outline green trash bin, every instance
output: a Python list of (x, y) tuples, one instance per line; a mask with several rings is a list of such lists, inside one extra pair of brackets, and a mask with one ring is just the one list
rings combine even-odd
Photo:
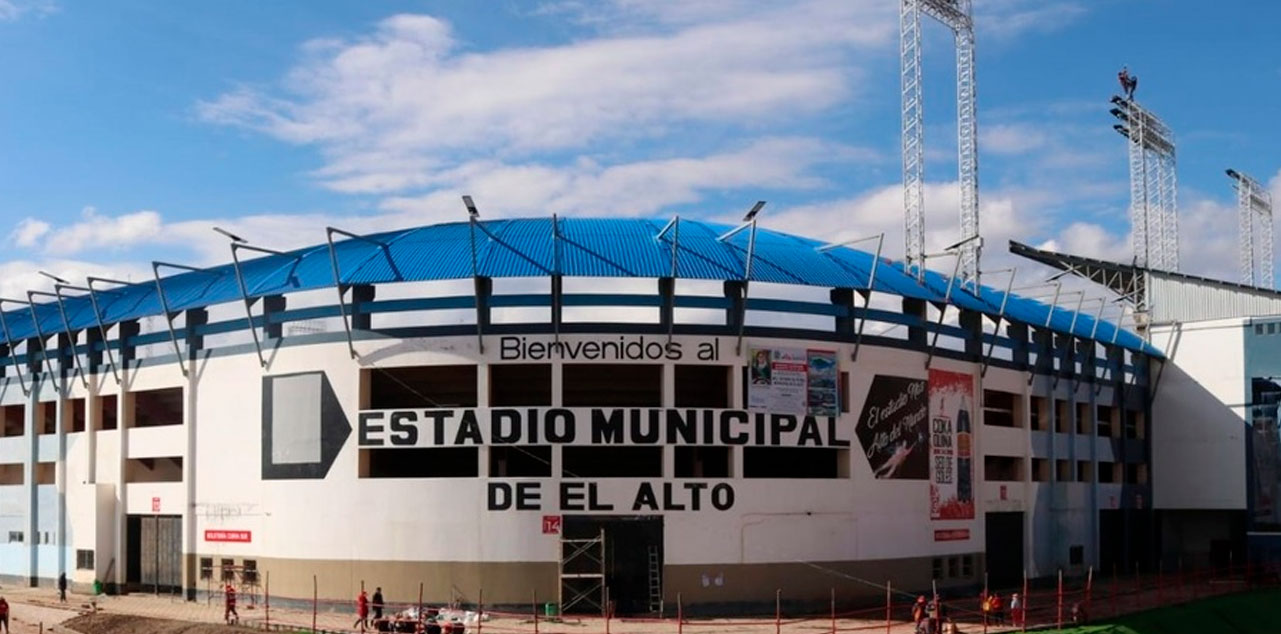
[(558, 608), (557, 604), (550, 602), (546, 602), (544, 608), (544, 613), (545, 617), (550, 618), (554, 618), (558, 616)]
[(102, 583), (100, 580), (94, 580), (93, 585), (93, 594), (96, 596), (101, 595), (103, 590)]

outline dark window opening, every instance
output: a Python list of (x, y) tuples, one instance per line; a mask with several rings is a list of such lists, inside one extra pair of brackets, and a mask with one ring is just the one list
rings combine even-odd
[(368, 375), (370, 383), (370, 409), (396, 409), (462, 407), (474, 407), (478, 405), (477, 388), (477, 365), (445, 365), (386, 368), (370, 370)]
[(552, 473), (551, 461), (552, 457), (552, 446), (524, 446), (496, 445), (489, 448), (489, 477), (550, 477)]
[(1055, 433), (1072, 433), (1070, 415), (1071, 411), (1069, 404), (1066, 400), (1055, 399)]
[(80, 399), (72, 399), (68, 401), (66, 410), (70, 418), (70, 424), (67, 433), (76, 433), (85, 431), (86, 427), (86, 400), (82, 398)]
[(1090, 415), (1091, 408), (1089, 403), (1078, 403), (1076, 407), (1077, 413), (1077, 418), (1076, 433), (1082, 435), (1090, 435), (1092, 430), (1092, 423)]
[(1032, 480), (1038, 482), (1046, 482), (1050, 480), (1049, 467), (1049, 463), (1048, 459), (1040, 458), (1032, 458)]
[(663, 462), (662, 447), (600, 446), (581, 447), (565, 446), (562, 450), (562, 477), (663, 477)]
[(183, 482), (183, 458), (179, 456), (168, 457), (130, 459), (126, 461), (125, 472), (125, 479), (126, 483), (139, 482)]
[(256, 560), (244, 559), (242, 567), (242, 582), (246, 584), (256, 584), (258, 581), (256, 566)]
[(35, 410), (35, 417), (34, 424), (37, 434), (44, 435), (53, 434), (57, 433), (56, 405), (51, 402), (45, 403), (36, 403)]
[(1023, 480), (1022, 467), (1023, 459), (1016, 457), (989, 455), (984, 457), (984, 477), (985, 481), (1018, 482)]
[(1019, 397), (1012, 393), (990, 390), (983, 390), (983, 421), (986, 425), (1006, 427), (1019, 427), (1017, 407), (1020, 401)]
[(199, 561), (200, 570), (199, 577), (202, 580), (213, 579), (213, 562), (212, 558), (202, 557)]
[(56, 484), (56, 462), (40, 462), (35, 464), (33, 468), (35, 483), (38, 485), (51, 485)]
[(847, 461), (848, 450), (829, 448), (759, 447), (744, 447), (743, 452), (743, 478), (763, 478), (832, 479), (844, 477), (843, 461)]
[(662, 407), (662, 366), (641, 364), (565, 364), (563, 368), (563, 404), (567, 407)]
[(235, 579), (235, 566), (234, 559), (229, 559), (225, 558), (221, 560), (221, 580), (225, 582), (234, 581)]
[(24, 406), (20, 405), (11, 405), (0, 408), (3, 418), (3, 437), (20, 436), (25, 434)]
[(1030, 410), (1030, 426), (1033, 431), (1045, 431), (1048, 427), (1047, 418), (1048, 420), (1047, 402), (1044, 397), (1031, 397)]
[(732, 407), (730, 400), (730, 367), (717, 365), (675, 365), (675, 407), (727, 409)]
[(1097, 419), (1097, 433), (1099, 437), (1113, 437), (1113, 407), (1105, 405), (1099, 405), (1096, 411)]
[(361, 449), (362, 477), (373, 478), (458, 478), (479, 476), (479, 453), (476, 447), (420, 448)]
[(677, 446), (675, 450), (675, 477), (682, 478), (726, 478), (731, 477), (731, 447)]
[(100, 416), (99, 418), (100, 430), (113, 430), (118, 428), (118, 405), (117, 396), (111, 395), (109, 396), (104, 396), (99, 399)]
[(1074, 478), (1073, 468), (1074, 466), (1073, 461), (1064, 459), (1058, 459), (1056, 462), (1056, 482), (1071, 482)]
[(956, 556), (948, 557), (948, 578), (955, 578), (960, 576), (960, 558)]
[(550, 406), (552, 402), (552, 366), (548, 364), (503, 364), (489, 366), (490, 386), (489, 403), (495, 407), (520, 406)]
[(968, 578), (973, 576), (973, 555), (966, 555), (962, 557), (962, 577)]
[(1082, 565), (1084, 560), (1084, 549), (1082, 545), (1072, 545), (1069, 549), (1069, 565), (1076, 566)]
[(182, 387), (138, 392), (126, 395), (133, 400), (134, 410), (133, 414), (134, 421), (132, 427), (147, 427), (169, 425), (182, 425), (184, 416), (184, 400)]
[(0, 464), (0, 485), (19, 485), (24, 484), (25, 480), (24, 467), (24, 463), (9, 463), (5, 464)]
[(850, 378), (850, 373), (844, 371), (839, 373), (838, 395), (840, 406), (840, 412), (845, 413), (850, 413), (850, 392), (849, 388)]
[(1077, 461), (1077, 482), (1092, 482), (1094, 479), (1094, 463), (1090, 461)]
[(1098, 468), (1098, 479), (1099, 483), (1109, 483), (1107, 484), (1117, 483), (1116, 470), (1116, 463), (1099, 463)]
[(932, 579), (939, 579), (943, 578), (943, 559), (938, 557), (932, 558)]
[(94, 551), (92, 550), (76, 549), (76, 570), (94, 570)]

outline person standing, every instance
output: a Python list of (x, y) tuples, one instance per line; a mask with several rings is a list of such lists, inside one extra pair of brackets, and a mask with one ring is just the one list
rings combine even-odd
[(1023, 622), (1023, 613), (1024, 609), (1022, 601), (1018, 593), (1014, 593), (1012, 596), (1010, 605), (1012, 624), (1016, 626), (1022, 626)]
[(375, 622), (383, 618), (384, 600), (381, 590), (381, 587), (377, 587), (373, 595), (372, 600), (373, 618)]
[(353, 623), (353, 627), (359, 626), (362, 633), (368, 627), (369, 603), (369, 598), (366, 592), (362, 588), (357, 600), (357, 620)]
[(0, 596), (0, 627), (2, 627), (5, 634), (9, 634), (11, 630), (9, 626), (9, 606), (7, 600), (5, 600), (3, 596)]
[(57, 586), (59, 593), (59, 601), (65, 603), (66, 601), (67, 579), (64, 571), (59, 576), (57, 582)]
[(1005, 626), (1005, 618), (1003, 600), (998, 593), (993, 593), (989, 598), (989, 606), (990, 612), (996, 624), (1001, 626)]
[(236, 590), (229, 582), (225, 587), (224, 591), (225, 595), (224, 617), (225, 623), (232, 624), (238, 622), (238, 614), (236, 608)]

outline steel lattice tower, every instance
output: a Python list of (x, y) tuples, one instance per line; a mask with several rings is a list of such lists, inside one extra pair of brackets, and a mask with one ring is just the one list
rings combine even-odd
[[(1243, 284), (1272, 288), (1274, 284), (1273, 275), (1273, 214), (1271, 192), (1257, 181), (1249, 176), (1228, 168), (1227, 173), (1234, 181), (1238, 202), (1241, 279)], [(1256, 248), (1259, 253), (1259, 264), (1257, 279), (1255, 273)], [(1256, 235), (1253, 227), (1257, 218), (1260, 230)]]
[(978, 283), (982, 240), (972, 239), (979, 235), (976, 94), (973, 20), (970, 0), (901, 0), (900, 29), (903, 175), (905, 223), (905, 261), (919, 279), (923, 279), (925, 267), (923, 180), (924, 174), (923, 115), (921, 80), (921, 12), (950, 28), (955, 36), (957, 88), (958, 174), (960, 210), (959, 274), (963, 283)]
[(1179, 271), (1179, 231), (1177, 197), (1176, 153), (1173, 133), (1160, 118), (1131, 99), (1113, 97), (1112, 102), (1118, 106), (1110, 111), (1121, 122), (1113, 127), (1127, 139), (1130, 175), (1132, 240), (1136, 265), (1171, 271)]

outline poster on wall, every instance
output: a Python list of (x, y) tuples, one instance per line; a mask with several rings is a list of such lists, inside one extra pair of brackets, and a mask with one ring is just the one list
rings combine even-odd
[(1267, 379), (1256, 378), (1252, 379), (1250, 457), (1254, 474), (1251, 507), (1255, 529), (1281, 526), (1281, 509), (1278, 494), (1281, 487), (1281, 441), (1279, 437), (1278, 404), (1281, 400), (1281, 385)]
[(749, 409), (762, 410), (777, 413), (820, 416), (836, 416), (839, 408), (838, 395), (838, 366), (835, 351), (786, 348), (754, 348), (749, 349), (750, 357), (748, 399)]
[(939, 370), (929, 370), (930, 460), (930, 507), (932, 520), (968, 520), (975, 518), (973, 466), (973, 379), (972, 375)]
[(926, 380), (876, 374), (869, 389), (856, 429), (856, 434), (875, 477), (881, 479), (925, 480), (929, 478), (929, 401)]

